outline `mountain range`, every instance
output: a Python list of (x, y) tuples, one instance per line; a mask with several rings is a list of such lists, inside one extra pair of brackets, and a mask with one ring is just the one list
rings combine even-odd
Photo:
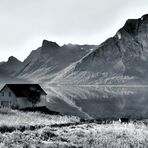
[(10, 57), (7, 62), (0, 62), (0, 78), (4, 76), (14, 79), (23, 80), (44, 84), (63, 84), (82, 85), (109, 84), (147, 84), (148, 76), (148, 15), (145, 15), (138, 19), (131, 19), (127, 20), (124, 26), (112, 37), (108, 39), (100, 45), (77, 45), (69, 44), (61, 46), (54, 42), (44, 40), (41, 46), (37, 49), (32, 51), (28, 57), (22, 62), (18, 60), (14, 57)]

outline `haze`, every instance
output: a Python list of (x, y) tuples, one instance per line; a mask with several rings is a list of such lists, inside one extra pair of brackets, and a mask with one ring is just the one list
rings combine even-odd
[(114, 35), (118, 29), (122, 27), (127, 19), (132, 18), (138, 18), (147, 13), (148, 7), (148, 1), (146, 0), (95, 0), (30, 0), (0, 0), (0, 57), (0, 61), (7, 61), (8, 57), (12, 55), (16, 57), (22, 61), (26, 58), (31, 51), (41, 46), (42, 40), (45, 39), (56, 42), (61, 45), (69, 43), (86, 44), (99, 44), (105, 40), (109, 37)]

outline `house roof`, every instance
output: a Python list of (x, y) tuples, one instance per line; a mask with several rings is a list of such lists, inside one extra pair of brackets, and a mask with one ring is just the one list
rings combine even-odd
[(18, 97), (26, 97), (31, 96), (29, 95), (33, 92), (39, 93), (41, 95), (47, 95), (45, 91), (43, 90), (39, 84), (7, 84), (0, 90), (2, 91), (7, 85), (9, 87), (14, 94)]

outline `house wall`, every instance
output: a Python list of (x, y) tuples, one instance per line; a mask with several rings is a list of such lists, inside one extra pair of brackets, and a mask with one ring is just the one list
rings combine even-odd
[[(17, 106), (17, 100), (15, 94), (9, 89), (10, 88), (6, 86), (1, 92), (0, 95), (0, 107), (2, 107), (4, 101), (6, 101), (10, 103), (10, 106), (15, 107)], [(9, 96), (9, 92), (11, 92), (11, 96)], [(2, 95), (4, 92), (4, 96)]]
[(30, 103), (27, 99), (28, 98), (23, 97), (19, 97), (17, 98), (18, 106), (19, 109), (28, 107), (32, 107), (31, 101)]
[(47, 101), (46, 100), (46, 95), (41, 95), (40, 97), (41, 101), (36, 105), (38, 106), (46, 106)]
[[(28, 98), (19, 97), (18, 99), (17, 97), (17, 101), (19, 108), (21, 108), (32, 107), (32, 103), (28, 100), (26, 99)], [(45, 95), (41, 95), (40, 98), (41, 99), (40, 102), (35, 105), (36, 106), (46, 106), (46, 96)]]

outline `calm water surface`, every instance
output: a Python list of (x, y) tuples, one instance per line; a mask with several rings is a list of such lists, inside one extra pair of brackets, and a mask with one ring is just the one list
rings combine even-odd
[(49, 86), (47, 90), (48, 96), (48, 106), (50, 109), (58, 111), (66, 114), (75, 115), (79, 116), (83, 118), (118, 118), (122, 116), (126, 117), (135, 118), (148, 118), (148, 87), (125, 87), (99, 86)]

